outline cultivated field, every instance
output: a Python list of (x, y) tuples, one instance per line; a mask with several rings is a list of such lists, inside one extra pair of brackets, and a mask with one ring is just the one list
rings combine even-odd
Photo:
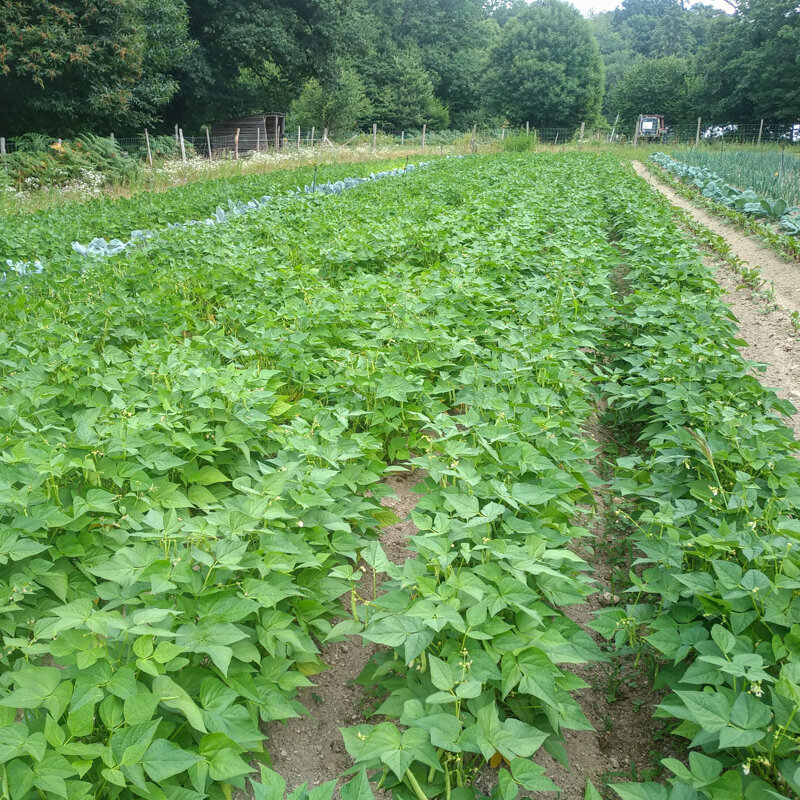
[(742, 189), (751, 188), (761, 195), (785, 200), (790, 205), (800, 205), (800, 156), (793, 147), (766, 146), (762, 149), (727, 147), (729, 148), (683, 148), (676, 150), (675, 157), (688, 164), (705, 167), (717, 173), (729, 183)]
[[(170, 190), (153, 200), (98, 201), (103, 214), (48, 212), (3, 227), (2, 258), (41, 266), (8, 270), (0, 287), (0, 524), (0, 628), (0, 787), (11, 800), (168, 798), (283, 798), (284, 781), (267, 766), (275, 724), (306, 712), (299, 700), (325, 668), (330, 643), (379, 645), (362, 673), (359, 720), (342, 720), (342, 738), (355, 776), (297, 791), (296, 800), (368, 800), (376, 786), (402, 800), (465, 800), (491, 791), (495, 800), (556, 791), (557, 762), (578, 764), (579, 797), (662, 800), (790, 798), (800, 790), (796, 754), (800, 725), (800, 556), (800, 468), (785, 417), (793, 408), (753, 378), (719, 287), (671, 215), (628, 166), (611, 156), (578, 153), (450, 158), (334, 194), (287, 195), (287, 189), (310, 182), (310, 171)], [(583, 761), (571, 733), (597, 727), (589, 699), (598, 688), (610, 705), (627, 703), (647, 751), (665, 724), (673, 737), (647, 773), (601, 774)], [(388, 557), (381, 544), (396, 477), (410, 473), (418, 495), (406, 560)], [(154, 232), (115, 257), (82, 256), (69, 246), (99, 236), (127, 238), (134, 227)], [(273, 200), (223, 223), (170, 229), (164, 225), (266, 194)], [(324, 182), (378, 169), (349, 165), (325, 168)]]

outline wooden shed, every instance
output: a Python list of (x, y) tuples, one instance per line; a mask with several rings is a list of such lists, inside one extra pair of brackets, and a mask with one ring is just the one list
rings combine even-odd
[(235, 134), (239, 130), (239, 139), (238, 146), (239, 152), (270, 148), (281, 149), (283, 140), (285, 125), (285, 114), (271, 112), (244, 116), (213, 123), (211, 127), (211, 134), (214, 139), (214, 148), (233, 149)]

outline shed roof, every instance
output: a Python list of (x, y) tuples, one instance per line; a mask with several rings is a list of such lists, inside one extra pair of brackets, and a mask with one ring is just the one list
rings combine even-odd
[(254, 123), (258, 123), (262, 121), (266, 118), (273, 118), (275, 117), (284, 118), (286, 114), (278, 112), (262, 112), (260, 113), (228, 118), (223, 120), (216, 121), (212, 124), (224, 125), (227, 124)]

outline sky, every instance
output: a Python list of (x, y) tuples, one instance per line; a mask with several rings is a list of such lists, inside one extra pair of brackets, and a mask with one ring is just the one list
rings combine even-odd
[[(569, 0), (582, 14), (584, 17), (588, 17), (591, 12), (597, 13), (609, 11), (621, 5), (622, 0)], [(723, 0), (704, 0), (704, 4), (710, 5), (721, 10), (731, 11), (730, 5)]]

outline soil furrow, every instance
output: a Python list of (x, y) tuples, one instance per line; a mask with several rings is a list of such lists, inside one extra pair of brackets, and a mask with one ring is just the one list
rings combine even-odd
[[(322, 658), (330, 668), (311, 679), (315, 685), (300, 691), (298, 698), (309, 711), (310, 716), (287, 720), (286, 724), (271, 723), (266, 731), (268, 736), (267, 748), (272, 756), (273, 767), (286, 781), (289, 792), (305, 782), (311, 787), (336, 779), (353, 763), (345, 748), (338, 728), (366, 722), (362, 712), (362, 688), (352, 684), (379, 646), (365, 643), (358, 635), (323, 647)], [(392, 476), (383, 482), (394, 490), (396, 496), (384, 498), (381, 504), (392, 509), (401, 521), (382, 529), (380, 542), (388, 558), (398, 565), (414, 554), (404, 548), (407, 542), (417, 529), (407, 517), (420, 498), (412, 489), (426, 474), (418, 470)], [(362, 588), (368, 597), (373, 592), (371, 569), (367, 566)], [(376, 581), (380, 587), (381, 575)]]
[[(607, 784), (636, 780), (653, 780), (661, 770), (659, 760), (667, 756), (678, 756), (674, 740), (666, 734), (664, 723), (653, 718), (653, 713), (664, 694), (651, 690), (651, 677), (643, 665), (634, 668), (633, 657), (620, 657), (609, 651), (609, 662), (574, 666), (569, 669), (590, 686), (573, 694), (595, 730), (581, 731), (566, 730), (564, 745), (569, 761), (568, 770), (542, 749), (533, 759), (546, 768), (546, 773), (562, 790), (558, 800), (584, 800), (588, 779), (599, 790)], [(604, 639), (587, 625), (594, 618), (594, 612), (625, 600), (614, 593), (618, 582), (630, 566), (626, 535), (614, 510), (607, 483), (594, 489), (596, 509), (587, 523), (594, 535), (594, 540), (581, 540), (574, 550), (592, 565), (599, 590), (583, 604), (562, 608), (565, 614), (584, 629), (605, 650), (610, 650)], [(599, 411), (585, 427), (585, 433), (599, 446), (593, 471), (603, 480), (608, 472), (607, 460), (612, 457), (605, 448), (613, 441), (613, 433), (599, 421)], [(551, 793), (535, 792), (529, 795), (535, 799), (551, 797)]]

